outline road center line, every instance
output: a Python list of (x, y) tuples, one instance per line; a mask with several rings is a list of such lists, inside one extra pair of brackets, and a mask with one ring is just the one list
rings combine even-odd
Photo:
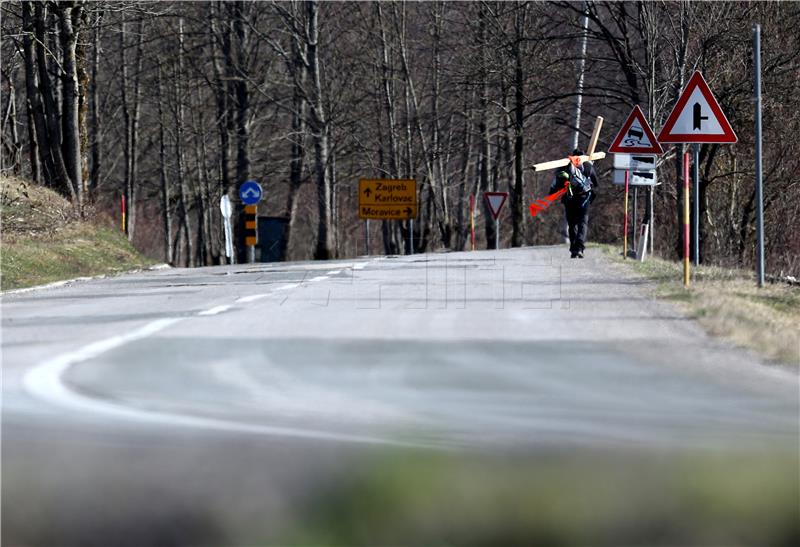
[(340, 273), (342, 271), (340, 270), (335, 270), (327, 272), (328, 275), (336, 275)]
[(278, 287), (274, 290), (287, 290), (295, 288), (299, 286), (301, 284), (297, 283), (290, 283)]
[(339, 433), (320, 430), (266, 425), (159, 411), (139, 409), (110, 401), (84, 395), (69, 388), (62, 378), (72, 365), (89, 360), (133, 341), (143, 339), (185, 319), (183, 318), (165, 318), (150, 323), (129, 333), (92, 343), (77, 350), (60, 355), (37, 366), (27, 372), (23, 378), (23, 387), (28, 394), (38, 399), (60, 407), (91, 414), (163, 426), (196, 428), (230, 432), (367, 444), (442, 449), (446, 447), (366, 435)]
[(272, 295), (268, 293), (266, 294), (259, 294), (251, 295), (239, 298), (234, 302), (239, 303), (247, 303), (256, 301), (267, 297)]
[(95, 357), (133, 341), (145, 338), (183, 320), (183, 318), (166, 318), (149, 323), (142, 327), (126, 334), (116, 336), (90, 344), (75, 351), (63, 354), (48, 361), (30, 370), (23, 378), (23, 384), (26, 391), (30, 394), (44, 400), (74, 406), (72, 403), (75, 396), (61, 381), (61, 377), (72, 365)]
[(221, 305), (198, 313), (197, 315), (202, 316), (210, 316), (218, 314), (228, 310), (232, 308), (232, 305)]

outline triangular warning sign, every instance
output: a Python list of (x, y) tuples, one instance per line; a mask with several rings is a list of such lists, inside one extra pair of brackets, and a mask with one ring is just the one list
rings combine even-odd
[(484, 197), (494, 219), (498, 218), (501, 211), (508, 196), (508, 192), (484, 192)]
[(658, 137), (659, 142), (682, 143), (737, 143), (737, 138), (733, 130), (706, 82), (699, 71), (695, 71), (664, 125)]
[(643, 153), (662, 154), (663, 150), (646, 120), (643, 113), (637, 104), (636, 105), (610, 146), (609, 152), (614, 153)]

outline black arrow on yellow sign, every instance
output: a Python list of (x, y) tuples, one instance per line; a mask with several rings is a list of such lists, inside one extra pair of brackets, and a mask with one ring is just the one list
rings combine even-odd
[(371, 192), (371, 191), (369, 187), (364, 190), (364, 193), (368, 198)]

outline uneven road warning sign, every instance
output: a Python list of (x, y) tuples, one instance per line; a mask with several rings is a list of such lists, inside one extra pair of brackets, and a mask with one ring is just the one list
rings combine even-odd
[(632, 152), (641, 153), (662, 154), (663, 150), (646, 120), (643, 113), (637, 104), (636, 105), (610, 146), (609, 152), (616, 153), (628, 153)]
[(417, 217), (417, 194), (416, 181), (412, 179), (360, 179), (359, 184), (359, 219), (398, 220), (413, 219)]
[(737, 143), (737, 138), (731, 126), (699, 70), (695, 71), (664, 125), (658, 137), (659, 141), (663, 143)]

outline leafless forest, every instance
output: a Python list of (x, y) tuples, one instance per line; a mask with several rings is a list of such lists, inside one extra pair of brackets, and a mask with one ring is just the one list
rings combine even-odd
[[(762, 24), (765, 210), (768, 274), (800, 274), (800, 157), (794, 149), (800, 130), (800, 2), (589, 2), (583, 88), (579, 87), (584, 2), (25, 2), (2, 3), (2, 174), (23, 176), (70, 197), (78, 214), (119, 224), (119, 199), (128, 198), (128, 236), (143, 252), (176, 265), (218, 264), (225, 249), (218, 201), (225, 192), (238, 204), (237, 186), (249, 178), (260, 182), (265, 192), (258, 215), (289, 218), (289, 259), (345, 257), (364, 253), (364, 222), (357, 219), (356, 192), (358, 178), (414, 178), (418, 181), (420, 205), (413, 236), (417, 253), (468, 246), (468, 196), (487, 190), (511, 192), (503, 217), (501, 246), (558, 243), (561, 211), (555, 208), (532, 219), (526, 205), (546, 193), (552, 173), (533, 173), (531, 163), (563, 157), (572, 148), (577, 98), (581, 96), (580, 145), (585, 146), (597, 115), (606, 118), (598, 150), (605, 150), (634, 104), (640, 105), (657, 134), (691, 73), (701, 69), (739, 137), (738, 144), (701, 146), (701, 260), (707, 263), (751, 268), (754, 258), (754, 128), (752, 25)], [(656, 252), (678, 257), (681, 146), (669, 146), (661, 159), (654, 207)], [(623, 191), (610, 183), (611, 158), (597, 162), (603, 185), (592, 209), (591, 240), (621, 242)], [(371, 221), (372, 250), (393, 254), (409, 252), (407, 222)], [(494, 226), (485, 209), (478, 218), (478, 248), (494, 245)]]

